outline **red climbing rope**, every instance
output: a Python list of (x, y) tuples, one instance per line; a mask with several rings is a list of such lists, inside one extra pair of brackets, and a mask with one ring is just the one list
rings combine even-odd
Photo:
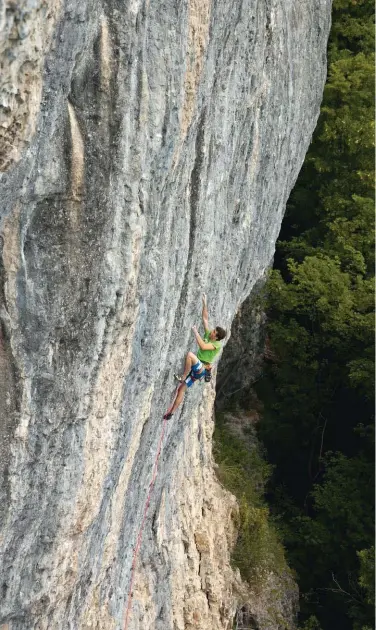
[(128, 594), (127, 606), (125, 614), (124, 630), (127, 630), (132, 602), (132, 593), (138, 553), (140, 548), (143, 530), (146, 519), (148, 508), (150, 503), (151, 495), (157, 474), (157, 467), (160, 454), (162, 449), (162, 445), (167, 419), (164, 419), (162, 430), (157, 450), (157, 452), (154, 464), (152, 476), (146, 501), (142, 520), (138, 535), (133, 557), (131, 568), (131, 573), (130, 584)]
[[(127, 630), (128, 626), (132, 602), (132, 593), (138, 554), (141, 544), (143, 530), (154, 484), (156, 479), (158, 462), (162, 448), (163, 439), (166, 426), (167, 418), (164, 418), (160, 439), (158, 445), (157, 452), (153, 467), (152, 478), (149, 485), (149, 489), (145, 504), (143, 516), (138, 534), (136, 545), (134, 551), (131, 569), (131, 574), (127, 600), (127, 605), (123, 630)], [(175, 400), (178, 392), (182, 384), (179, 384), (176, 389), (173, 401), (168, 411), (172, 409)]]

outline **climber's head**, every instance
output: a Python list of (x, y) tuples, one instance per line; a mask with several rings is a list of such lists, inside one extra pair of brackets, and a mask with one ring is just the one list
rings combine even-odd
[(218, 341), (224, 339), (226, 336), (226, 330), (219, 326), (218, 326), (213, 330), (212, 330), (209, 336), (211, 341), (215, 341), (216, 340)]

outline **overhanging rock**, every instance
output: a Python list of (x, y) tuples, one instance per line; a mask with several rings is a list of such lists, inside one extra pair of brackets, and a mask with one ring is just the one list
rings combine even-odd
[[(191, 324), (198, 323), (201, 291), (207, 292), (212, 322), (229, 328), (236, 310), (271, 261), (286, 201), (301, 165), (317, 120), (326, 71), (326, 46), (330, 22), (330, 0), (185, 0), (181, 2), (68, 0), (4, 0), (2, 16), (1, 154), (0, 383), (0, 459), (1, 491), (0, 624), (8, 630), (120, 629), (123, 625), (133, 552), (161, 428), (161, 419), (174, 389), (172, 375), (192, 343)], [(140, 552), (130, 624), (132, 630), (229, 629), (237, 606), (228, 554), (234, 539), (235, 501), (215, 482), (211, 449), (213, 384), (193, 387), (181, 413), (170, 422)]]

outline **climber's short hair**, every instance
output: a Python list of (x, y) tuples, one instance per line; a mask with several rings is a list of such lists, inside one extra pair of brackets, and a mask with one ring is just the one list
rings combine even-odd
[(225, 338), (227, 333), (225, 329), (219, 326), (218, 325), (215, 329), (216, 333), (216, 338), (217, 340), (221, 340)]

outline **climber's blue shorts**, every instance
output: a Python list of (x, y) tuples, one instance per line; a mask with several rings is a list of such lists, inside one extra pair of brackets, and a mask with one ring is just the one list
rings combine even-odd
[[(194, 365), (192, 366), (191, 371), (191, 372), (184, 381), (188, 388), (192, 386), (196, 380), (200, 380), (205, 377), (206, 371), (206, 370), (201, 368), (203, 368), (203, 364), (199, 361)], [(199, 371), (202, 369), (202, 372)]]

